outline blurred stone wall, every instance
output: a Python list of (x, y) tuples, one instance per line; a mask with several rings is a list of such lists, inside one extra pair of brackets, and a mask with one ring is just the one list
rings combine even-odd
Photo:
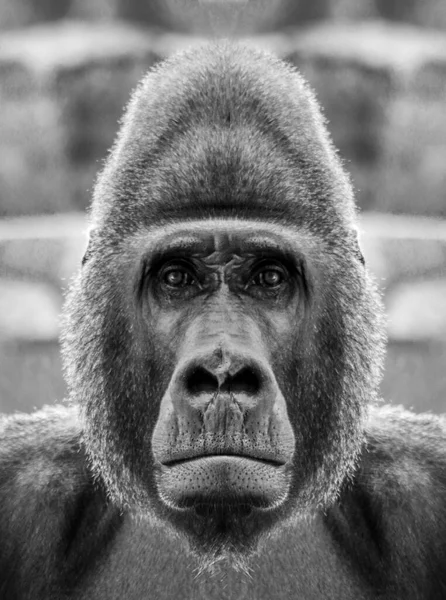
[[(77, 268), (86, 243), (84, 210), (89, 204), (95, 177), (117, 132), (119, 119), (132, 89), (149, 67), (178, 49), (197, 41), (187, 36), (190, 21), (173, 22), (165, 3), (111, 0), (0, 0), (0, 175), (0, 411), (27, 410), (62, 399), (66, 392), (60, 365), (58, 341), (58, 323), (64, 288)], [(446, 83), (446, 3), (435, 0), (422, 1), (284, 0), (281, 9), (249, 42), (271, 50), (297, 66), (310, 81), (325, 112), (331, 133), (352, 178), (361, 212), (362, 243), (369, 268), (375, 273), (382, 289), (389, 316), (389, 349), (382, 391), (385, 399), (421, 410), (446, 410)]]

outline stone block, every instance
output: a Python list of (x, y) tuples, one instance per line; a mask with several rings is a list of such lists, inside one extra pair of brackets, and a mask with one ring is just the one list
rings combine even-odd
[(442, 0), (375, 0), (376, 10), (378, 15), (389, 20), (406, 22), (429, 28), (446, 28), (446, 3)]
[[(153, 0), (149, 3), (138, 0), (115, 0), (117, 16), (136, 22), (164, 28), (168, 30), (207, 36), (220, 35), (225, 37), (242, 36), (261, 31), (272, 31), (326, 17), (330, 14), (330, 0)], [(82, 2), (87, 0), (76, 0)]]
[(358, 202), (364, 208), (370, 210), (446, 216), (446, 112), (445, 107), (446, 87), (446, 37), (438, 32), (430, 32), (407, 26), (390, 25), (383, 22), (324, 24), (298, 30), (285, 36), (273, 36), (257, 43), (277, 51), (281, 56), (296, 65), (308, 79), (324, 109), (334, 141), (339, 148), (358, 191)]
[(0, 216), (56, 212), (84, 208), (89, 202), (91, 188), (102, 159), (112, 143), (118, 127), (117, 123), (132, 90), (145, 72), (159, 59), (150, 32), (128, 25), (103, 23), (94, 25), (67, 21), (51, 26), (35, 26), (22, 31), (4, 33), (0, 47), (0, 102), (2, 107), (0, 121)]
[[(108, 21), (116, 19), (117, 15), (118, 0), (72, 0), (70, 11), (68, 15), (69, 18), (80, 19), (91, 21), (103, 20)], [(144, 2), (144, 4), (150, 4), (151, 0), (148, 2)]]
[[(328, 15), (331, 19), (340, 20), (360, 20), (370, 18), (377, 18), (376, 0), (330, 0), (329, 5)], [(311, 2), (311, 0), (306, 1)]]
[(0, 29), (5, 30), (24, 27), (36, 23), (53, 21), (67, 16), (72, 7), (73, 0), (3, 0), (0, 4)]

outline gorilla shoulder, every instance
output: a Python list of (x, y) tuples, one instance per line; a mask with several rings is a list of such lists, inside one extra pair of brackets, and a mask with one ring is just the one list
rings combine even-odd
[(444, 485), (446, 481), (446, 417), (426, 413), (416, 414), (399, 406), (384, 405), (371, 407), (368, 423), (366, 428), (367, 448), (365, 461), (366, 471), (361, 476), (369, 479), (375, 493), (393, 495), (395, 504), (408, 507), (412, 498), (419, 507), (424, 506), (424, 513), (427, 517), (430, 510), (439, 505), (446, 510), (441, 504), (441, 493), (446, 491)]
[(42, 495), (49, 496), (62, 497), (76, 488), (76, 484), (82, 476), (83, 462), (80, 452), (80, 426), (78, 420), (77, 409), (60, 406), (47, 406), (40, 411), (30, 414), (19, 413), (11, 416), (1, 416), (0, 421), (0, 492), (3, 502), (8, 504), (13, 508), (19, 508), (20, 504), (18, 500), (26, 495), (27, 500), (27, 513), (32, 512), (33, 507), (39, 508), (39, 499)]
[(36, 597), (54, 597), (50, 590), (68, 589), (94, 563), (93, 558), (104, 544), (103, 532), (107, 527), (108, 516), (106, 500), (99, 487), (93, 485), (80, 441), (80, 429), (76, 407), (48, 406), (32, 414), (19, 414), (0, 417), (0, 598), (5, 599)]
[(353, 483), (342, 492), (339, 500), (327, 513), (327, 525), (334, 539), (350, 557), (360, 573), (375, 588), (379, 580), (381, 589), (399, 590), (396, 597), (421, 598), (444, 598), (446, 589), (446, 449), (446, 420), (443, 416), (413, 413), (396, 405), (372, 406), (366, 429), (366, 443)]

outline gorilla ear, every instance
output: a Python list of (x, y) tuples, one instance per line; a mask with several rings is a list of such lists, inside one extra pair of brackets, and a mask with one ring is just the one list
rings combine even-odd
[(81, 264), (83, 266), (85, 265), (87, 261), (90, 257), (92, 252), (92, 244), (94, 237), (95, 233), (94, 229), (90, 229), (88, 233), (88, 240), (87, 247), (82, 259)]
[(354, 240), (355, 246), (355, 252), (359, 260), (364, 267), (365, 265), (365, 259), (362, 252), (359, 240), (360, 234), (359, 230), (357, 229), (356, 228), (355, 238), (355, 242)]
[(85, 252), (82, 259), (81, 264), (83, 266), (84, 266), (88, 259), (90, 254), (90, 243), (89, 243)]

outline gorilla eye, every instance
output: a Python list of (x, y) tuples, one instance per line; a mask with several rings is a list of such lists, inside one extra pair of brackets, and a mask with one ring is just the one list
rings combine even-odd
[(166, 285), (173, 288), (177, 288), (186, 287), (193, 284), (195, 280), (187, 270), (179, 266), (175, 266), (167, 270), (163, 273), (162, 280)]
[(281, 285), (284, 281), (284, 275), (281, 269), (271, 267), (262, 269), (260, 272), (259, 271), (253, 279), (254, 284), (269, 288), (276, 288)]

